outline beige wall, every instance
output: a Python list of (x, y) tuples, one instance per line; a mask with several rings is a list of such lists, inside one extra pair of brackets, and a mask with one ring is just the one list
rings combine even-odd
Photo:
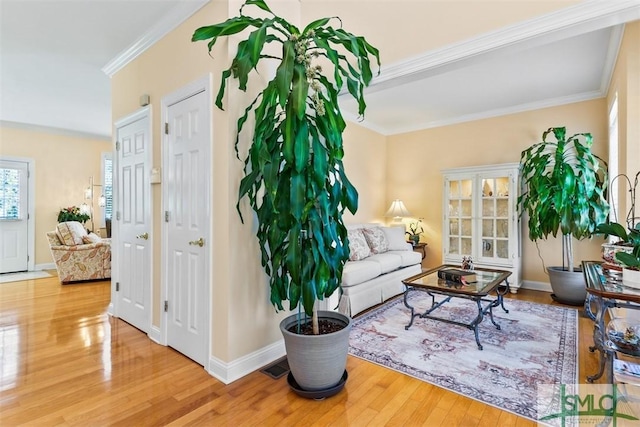
[[(594, 137), (594, 151), (606, 160), (607, 146), (606, 100), (595, 100), (483, 120), (392, 136), (388, 137), (387, 158), (388, 169), (386, 193), (390, 200), (395, 193), (404, 201), (414, 217), (423, 217), (425, 224), (425, 234), (421, 240), (428, 243), (427, 266), (438, 266), (442, 260), (442, 169), (457, 167), (518, 162), (521, 151), (541, 140), (542, 131), (555, 126), (567, 126), (567, 133), (591, 132)], [(523, 228), (523, 280), (548, 282), (534, 244), (528, 240), (526, 228)], [(540, 243), (540, 250), (547, 266), (562, 264), (560, 240), (551, 239)], [(575, 259), (599, 259), (601, 239), (597, 238), (592, 241), (580, 242), (575, 249)]]
[[(112, 148), (111, 142), (103, 139), (62, 134), (54, 130), (31, 130), (5, 125), (0, 128), (0, 157), (8, 156), (34, 160), (35, 169), (35, 265), (48, 264), (53, 262), (45, 232), (55, 230), (59, 209), (73, 205), (78, 206), (84, 202), (84, 190), (89, 184), (89, 177), (93, 176), (96, 183), (101, 183), (101, 156), (103, 152), (110, 152)], [(97, 228), (101, 217), (96, 200), (95, 205), (96, 215), (95, 224)]]
[[(612, 106), (614, 96), (618, 95), (618, 127), (620, 152), (619, 157), (619, 172), (626, 174), (632, 179), (634, 175), (640, 171), (640, 22), (637, 21), (626, 25), (618, 57), (607, 98), (608, 109)], [(617, 221), (622, 223), (629, 207), (629, 200), (628, 185), (620, 183), (620, 214)], [(640, 215), (640, 211), (636, 207), (636, 215)]]
[(385, 192), (379, 190), (385, 188), (387, 178), (386, 165), (386, 154), (387, 146), (386, 137), (352, 122), (348, 122), (347, 127), (343, 136), (345, 150), (344, 165), (347, 176), (358, 191), (359, 195), (358, 211), (353, 216), (347, 211), (344, 219), (346, 223), (376, 222), (381, 223), (387, 222), (383, 215), (388, 208)]

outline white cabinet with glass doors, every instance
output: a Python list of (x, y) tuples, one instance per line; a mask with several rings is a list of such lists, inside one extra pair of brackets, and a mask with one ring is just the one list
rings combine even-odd
[(470, 167), (443, 170), (444, 183), (443, 224), (443, 262), (449, 264), (461, 264), (463, 257), (472, 257), (474, 266), (509, 270), (513, 273), (508, 280), (512, 292), (516, 292), (521, 283), (521, 236), (517, 208), (519, 163), (504, 164)]

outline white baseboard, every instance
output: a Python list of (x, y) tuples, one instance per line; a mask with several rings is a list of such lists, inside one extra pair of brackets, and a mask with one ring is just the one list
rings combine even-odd
[(551, 293), (552, 291), (550, 284), (546, 282), (541, 282), (524, 280), (522, 284), (521, 288), (526, 289), (534, 290), (538, 291), (542, 291)]
[(56, 268), (55, 263), (44, 263), (42, 264), (37, 264), (34, 266), (35, 270), (35, 271), (48, 270), (55, 270)]
[(162, 342), (161, 335), (161, 331), (159, 327), (152, 325), (148, 334), (148, 337), (153, 341), (158, 344), (162, 345), (166, 345), (166, 344)]
[(209, 364), (207, 369), (208, 373), (225, 384), (228, 384), (239, 379), (248, 374), (255, 371), (284, 356), (286, 353), (284, 345), (284, 339), (240, 358), (230, 362), (224, 362), (214, 357), (210, 357)]

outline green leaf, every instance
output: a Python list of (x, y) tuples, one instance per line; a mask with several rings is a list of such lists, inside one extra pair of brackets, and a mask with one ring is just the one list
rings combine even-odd
[(244, 5), (240, 8), (240, 13), (242, 13), (242, 10), (245, 5), (254, 5), (265, 11), (270, 12), (268, 13), (274, 14), (263, 0), (246, 0)]
[(216, 99), (215, 104), (220, 110), (224, 110), (222, 102), (224, 95), (226, 84), (226, 80), (231, 76), (231, 72), (230, 69), (226, 69), (228, 70), (224, 70), (222, 76), (220, 85)]
[(327, 18), (322, 18), (314, 21), (310, 23), (306, 26), (302, 32), (302, 34), (307, 35), (310, 30), (314, 30), (318, 28), (319, 27), (326, 25), (330, 20), (335, 19), (340, 19), (337, 17), (329, 17)]
[(306, 180), (303, 174), (294, 173), (291, 178), (290, 207), (291, 213), (295, 219), (295, 220), (300, 221), (302, 220), (303, 213), (306, 203), (305, 193), (306, 187)]
[(283, 42), (283, 49), (282, 60), (276, 72), (276, 80), (279, 96), (279, 102), (281, 107), (284, 108), (291, 89), (291, 85), (293, 77), (293, 73), (295, 54), (294, 43), (290, 41)]
[(293, 111), (297, 118), (301, 120), (304, 116), (306, 111), (306, 100), (309, 90), (309, 84), (306, 77), (306, 70), (304, 65), (296, 63), (294, 66), (294, 70), (292, 82), (292, 89), (290, 99), (293, 107)]
[(246, 29), (247, 27), (259, 25), (260, 20), (247, 17), (235, 17), (229, 19), (222, 23), (214, 25), (197, 28), (192, 36), (192, 42), (212, 39), (209, 48), (209, 52), (219, 36), (229, 36), (240, 32)]
[(309, 137), (309, 133), (308, 126), (306, 121), (301, 121), (297, 129), (295, 140), (295, 147), (294, 151), (295, 163), (295, 168), (296, 172), (301, 173), (306, 166), (308, 165), (310, 156)]

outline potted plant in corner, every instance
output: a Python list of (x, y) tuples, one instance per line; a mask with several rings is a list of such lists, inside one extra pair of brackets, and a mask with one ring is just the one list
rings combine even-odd
[[(573, 239), (584, 239), (593, 235), (597, 225), (606, 220), (609, 209), (605, 196), (607, 181), (606, 163), (591, 151), (593, 140), (592, 135), (588, 133), (576, 134), (566, 138), (566, 127), (551, 127), (542, 134), (542, 142), (535, 144), (522, 152), (520, 161), (523, 189), (518, 201), (520, 215), (528, 214), (529, 238), (535, 242), (539, 239), (545, 239), (550, 235), (557, 236), (559, 231), (562, 236), (563, 252), (562, 266), (547, 268), (554, 299), (563, 303), (575, 305), (583, 305), (587, 294), (582, 271), (574, 266), (573, 247)], [(553, 135), (556, 141), (547, 141), (548, 135)]]
[[(240, 41), (230, 67), (224, 72), (215, 104), (221, 109), (227, 80), (231, 77), (238, 79), (240, 90), (246, 91), (249, 74), (262, 59), (276, 62), (275, 75), (258, 94), (238, 120), (235, 147), (238, 154), (239, 136), (252, 111), (255, 119), (248, 154), (244, 160), (244, 176), (240, 184), (237, 209), (242, 219), (239, 203), (245, 196), (258, 217), (257, 236), (261, 251), (261, 261), (270, 281), (270, 300), (277, 310), (284, 310), (283, 302), (289, 300), (289, 310), (298, 309), (298, 313), (283, 319), (281, 326), (292, 376), (288, 379), (293, 389), (310, 398), (339, 391), (346, 380), (346, 362), (351, 319), (339, 313), (315, 310), (316, 301), (330, 296), (340, 288), (343, 267), (349, 256), (347, 233), (342, 217), (346, 209), (355, 214), (358, 201), (357, 191), (345, 175), (342, 159), (344, 154), (342, 135), (346, 125), (338, 103), (338, 96), (343, 84), (358, 103), (360, 116), (365, 112), (364, 89), (372, 80), (371, 57), (380, 65), (378, 50), (362, 38), (343, 30), (338, 17), (319, 19), (310, 23), (302, 30), (274, 14), (263, 0), (247, 0), (240, 9), (239, 15), (217, 24), (196, 29), (192, 41), (208, 41), (209, 53), (219, 38), (251, 30), (247, 38)], [(264, 18), (252, 17), (243, 13), (246, 6), (256, 6)], [(274, 55), (273, 45), (281, 46), (281, 55)], [(268, 45), (270, 54), (264, 52)]]

